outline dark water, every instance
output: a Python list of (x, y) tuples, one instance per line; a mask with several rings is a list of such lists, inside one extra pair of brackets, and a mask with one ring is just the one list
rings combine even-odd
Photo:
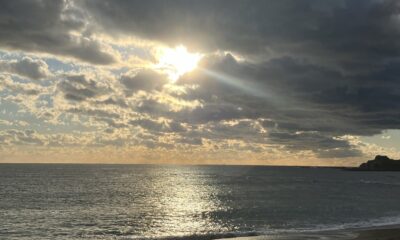
[(254, 235), (265, 235), (289, 232), (301, 232), (400, 223), (400, 172), (352, 172), (334, 169), (275, 167), (181, 166), (116, 165), (28, 165), (0, 164), (0, 239), (132, 239), (153, 238), (212, 239), (224, 237)]

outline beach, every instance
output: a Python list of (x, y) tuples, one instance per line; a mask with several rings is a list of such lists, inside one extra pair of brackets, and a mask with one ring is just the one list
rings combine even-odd
[[(347, 230), (329, 231), (306, 233), (300, 233), (284, 234), (263, 236), (259, 236), (239, 237), (233, 239), (240, 240), (400, 240), (400, 226), (397, 225), (393, 226), (389, 226), (374, 228), (363, 229), (355, 230), (357, 229)], [(223, 238), (222, 240), (227, 240), (233, 238)]]
[(386, 228), (374, 229), (359, 231), (359, 235), (353, 240), (399, 240), (400, 238), (400, 227), (398, 226), (394, 228)]

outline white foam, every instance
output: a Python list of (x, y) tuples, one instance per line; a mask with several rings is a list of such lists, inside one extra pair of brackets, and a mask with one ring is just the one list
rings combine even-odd
[(268, 230), (262, 233), (266, 235), (273, 234), (296, 233), (309, 233), (326, 232), (331, 231), (348, 230), (365, 229), (378, 228), (388, 226), (393, 226), (400, 225), (400, 215), (395, 215), (397, 216), (392, 216), (384, 217), (373, 219), (368, 220), (349, 223), (337, 224), (327, 224), (315, 225), (309, 228), (301, 228), (283, 229)]

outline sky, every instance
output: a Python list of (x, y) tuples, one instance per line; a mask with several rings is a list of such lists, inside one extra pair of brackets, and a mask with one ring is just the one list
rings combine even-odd
[(0, 2), (0, 162), (107, 163), (239, 164), (345, 166), (354, 166), (379, 154), (400, 159), (400, 2), (380, 0), (284, 0), (274, 1), (252, 0), (157, 0), (135, 1), (111, 0), (14, 0)]

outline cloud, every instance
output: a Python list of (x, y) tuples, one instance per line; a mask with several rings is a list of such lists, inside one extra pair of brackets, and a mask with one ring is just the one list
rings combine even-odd
[(316, 132), (298, 132), (294, 133), (288, 132), (280, 132), (272, 131), (268, 133), (268, 138), (272, 143), (279, 144), (283, 146), (288, 149), (297, 151), (302, 150), (310, 150), (316, 153), (320, 157), (325, 158), (329, 157), (331, 158), (354, 157), (362, 155), (361, 151), (357, 149), (353, 146), (346, 140), (327, 136), (323, 134)]
[(44, 145), (45, 143), (43, 137), (39, 135), (36, 131), (32, 130), (24, 130), (24, 131), (12, 129), (11, 130), (3, 131), (0, 132), (0, 143), (1, 145), (5, 144), (7, 145), (11, 144), (22, 145)]
[(63, 79), (57, 84), (57, 88), (64, 94), (65, 99), (78, 102), (83, 101), (87, 99), (94, 98), (101, 96), (112, 91), (109, 86), (105, 83), (98, 80), (93, 79), (88, 76), (82, 74), (80, 75), (66, 75), (64, 79)]
[(176, 122), (164, 119), (161, 119), (157, 121), (155, 120), (143, 118), (142, 119), (138, 119), (129, 121), (129, 125), (130, 124), (134, 126), (139, 126), (152, 132), (155, 134), (169, 132), (177, 132), (177, 133), (186, 131), (185, 127), (181, 124)]
[(10, 49), (23, 50), (23, 51), (48, 53), (60, 56), (70, 57), (95, 64), (110, 64), (116, 61), (115, 57), (104, 48), (100, 42), (90, 35), (87, 28), (87, 22), (83, 12), (79, 9), (75, 7), (72, 1), (54, 0), (35, 1), (25, 0), (17, 0), (15, 1), (7, 1), (1, 3), (0, 12), (0, 46)]
[(111, 96), (104, 100), (100, 100), (96, 101), (97, 104), (114, 105), (119, 106), (124, 108), (128, 107), (128, 106), (126, 102), (123, 98), (115, 96)]
[(114, 119), (119, 118), (119, 115), (116, 113), (94, 108), (82, 108), (72, 107), (68, 109), (67, 108), (67, 112), (72, 113), (85, 115), (97, 117), (100, 119), (104, 119), (105, 118), (110, 119)]
[(40, 93), (44, 93), (43, 88), (35, 84), (31, 83), (22, 83), (16, 82), (9, 78), (5, 76), (0, 76), (0, 90), (5, 90), (9, 91), (11, 95), (16, 95), (20, 94), (28, 96), (36, 96), (40, 94)]
[(1, 60), (0, 63), (0, 71), (7, 72), (14, 74), (16, 74), (23, 77), (27, 77), (31, 79), (36, 80), (45, 78), (50, 75), (50, 73), (48, 69), (48, 65), (43, 61), (39, 59), (35, 60), (29, 57), (24, 57), (20, 60), (11, 60), (9, 61), (5, 60)]
[(120, 82), (125, 86), (127, 94), (131, 94), (140, 90), (144, 91), (161, 90), (161, 89), (164, 85), (168, 83), (168, 80), (166, 76), (162, 74), (156, 72), (152, 70), (145, 69), (135, 73), (130, 72), (125, 74), (120, 77)]

